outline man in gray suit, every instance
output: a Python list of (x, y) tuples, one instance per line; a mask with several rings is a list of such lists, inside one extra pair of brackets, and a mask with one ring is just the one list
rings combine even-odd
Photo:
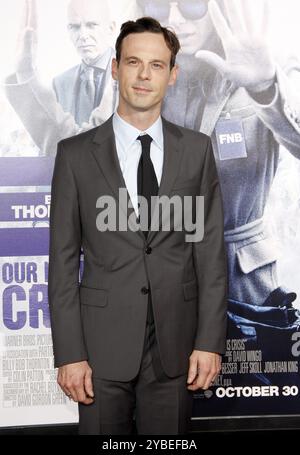
[(106, 1), (90, 0), (83, 2), (80, 0), (71, 0), (68, 6), (68, 29), (71, 40), (81, 58), (81, 63), (71, 68), (54, 78), (53, 82), (53, 86), (57, 99), (62, 106), (65, 112), (70, 112), (74, 117), (77, 124), (80, 125), (84, 122), (88, 122), (92, 112), (100, 103), (103, 96), (104, 89), (111, 80), (111, 61), (114, 55), (113, 49), (110, 46), (110, 41), (114, 27), (114, 23), (109, 20), (110, 15), (107, 3)]
[(59, 140), (101, 123), (106, 120), (114, 112), (117, 102), (117, 87), (111, 76), (111, 63), (115, 51), (110, 47), (115, 24), (109, 18), (109, 11), (106, 1), (90, 0), (85, 1), (77, 0), (70, 0), (68, 7), (68, 28), (71, 40), (81, 58), (82, 62), (53, 78), (52, 87), (48, 87), (40, 80), (37, 63), (38, 26), (36, 0), (26, 0), (24, 7), (23, 20), (21, 24), (16, 63), (16, 71), (5, 78), (5, 91), (7, 98), (33, 140), (40, 150), (40, 155), (54, 155), (56, 151), (56, 144)]
[[(120, 99), (117, 112), (100, 126), (59, 142), (53, 177), (50, 222), (49, 296), (55, 363), (58, 369), (58, 382), (66, 395), (79, 403), (79, 434), (131, 434), (134, 412), (137, 432), (141, 434), (175, 434), (187, 432), (192, 410), (193, 391), (200, 388), (207, 389), (220, 371), (221, 355), (225, 351), (227, 274), (224, 248), (222, 203), (211, 141), (208, 136), (168, 122), (160, 115), (162, 103), (167, 87), (175, 83), (177, 75), (176, 56), (180, 46), (176, 36), (150, 17), (124, 23), (116, 44), (116, 58), (112, 65), (112, 76), (119, 84)], [(204, 196), (204, 240), (187, 238), (187, 227), (179, 229), (175, 226), (176, 206), (172, 206), (167, 217), (160, 203), (174, 197), (181, 201), (187, 198), (192, 201), (187, 215), (197, 214), (197, 197)], [(150, 201), (156, 200), (150, 208), (151, 224), (145, 222), (144, 212), (137, 202)], [(81, 284), (78, 279), (81, 246), (84, 253), (84, 268)], [(118, 228), (104, 226), (105, 218), (117, 221)], [(105, 212), (109, 202), (116, 212)]]

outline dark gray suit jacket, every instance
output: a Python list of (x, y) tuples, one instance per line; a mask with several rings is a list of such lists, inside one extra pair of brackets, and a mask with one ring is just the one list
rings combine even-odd
[[(220, 190), (211, 142), (207, 135), (174, 125), (163, 118), (164, 150), (164, 163), (159, 195), (180, 195), (205, 195), (205, 226), (204, 239), (199, 242), (185, 242), (185, 231), (150, 231), (147, 241), (141, 230), (113, 231), (99, 232), (96, 226), (96, 218), (99, 212), (95, 201), (102, 195), (112, 195), (115, 199), (118, 210), (127, 210), (124, 202), (118, 200), (118, 189), (125, 186), (117, 155), (111, 116), (103, 125), (59, 142), (52, 183), (50, 226), (49, 285), (49, 300), (55, 361), (56, 366), (87, 359), (95, 377), (123, 381), (131, 380), (138, 372), (143, 348), (148, 298), (143, 289), (150, 287), (156, 327), (156, 335), (163, 368), (168, 376), (173, 377), (188, 372), (189, 357), (193, 349), (223, 353), (225, 349), (226, 319), (227, 269), (223, 236), (223, 213)], [(81, 283), (78, 278), (81, 245), (84, 253), (84, 270)], [(128, 216), (134, 216), (134, 208), (128, 209)]]

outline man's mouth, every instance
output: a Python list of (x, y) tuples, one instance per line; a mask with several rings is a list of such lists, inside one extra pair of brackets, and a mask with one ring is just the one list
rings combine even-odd
[(153, 90), (149, 89), (145, 88), (146, 87), (133, 86), (133, 89), (138, 92), (143, 93), (149, 93)]
[(79, 46), (79, 48), (84, 49), (86, 49), (94, 47), (94, 45), (90, 44), (86, 44), (88, 45), (83, 45)]

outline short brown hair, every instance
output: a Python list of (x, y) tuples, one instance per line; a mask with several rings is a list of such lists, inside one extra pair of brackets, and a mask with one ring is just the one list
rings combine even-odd
[(121, 27), (120, 33), (116, 41), (116, 59), (119, 64), (121, 53), (121, 49), (124, 38), (130, 34), (135, 33), (140, 33), (147, 32), (163, 34), (167, 46), (171, 52), (170, 68), (172, 69), (175, 64), (177, 54), (180, 48), (180, 44), (178, 39), (175, 33), (167, 28), (162, 26), (158, 21), (151, 17), (142, 17), (134, 21), (128, 21), (122, 24)]

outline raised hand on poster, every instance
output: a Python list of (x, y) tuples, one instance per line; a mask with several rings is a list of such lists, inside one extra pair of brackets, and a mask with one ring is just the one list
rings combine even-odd
[[(88, 123), (83, 123), (82, 128), (85, 129), (89, 129), (93, 127), (97, 126), (103, 123), (110, 117), (112, 113), (114, 94), (116, 91), (116, 82), (112, 79), (107, 83), (100, 104), (92, 112)], [(117, 92), (115, 96), (118, 96)]]
[(226, 78), (234, 83), (239, 87), (244, 87), (249, 90), (255, 92), (259, 92), (265, 90), (272, 85), (275, 77), (275, 65), (270, 51), (268, 45), (269, 20), (268, 2), (265, 0), (224, 0), (226, 14), (226, 18), (215, 0), (211, 0), (208, 5), (209, 13), (215, 28), (222, 42), (225, 55), (225, 59), (211, 51), (205, 50), (198, 51), (195, 56), (201, 59), (214, 67)]
[(18, 39), (16, 57), (16, 73), (19, 82), (22, 82), (30, 78), (34, 73), (36, 66), (37, 44), (37, 17), (36, 0), (25, 0)]

